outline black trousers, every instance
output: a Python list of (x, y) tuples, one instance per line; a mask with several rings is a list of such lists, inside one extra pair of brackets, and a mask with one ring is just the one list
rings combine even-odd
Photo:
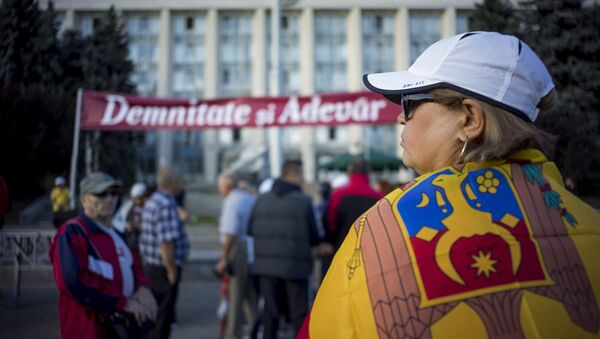
[(145, 276), (151, 280), (153, 284), (153, 293), (156, 299), (158, 306), (158, 313), (155, 327), (150, 333), (149, 337), (152, 339), (168, 339), (170, 335), (171, 325), (173, 322), (177, 297), (181, 275), (181, 268), (177, 267), (177, 275), (175, 284), (171, 285), (168, 280), (167, 272), (164, 266), (150, 265), (144, 265), (143, 269)]
[(308, 279), (295, 280), (291, 280), (267, 276), (260, 276), (259, 281), (260, 287), (260, 291), (265, 300), (263, 317), (264, 329), (263, 339), (272, 339), (277, 338), (280, 316), (286, 314), (289, 310), (289, 318), (292, 324), (295, 333), (297, 333), (301, 327), (308, 311)]

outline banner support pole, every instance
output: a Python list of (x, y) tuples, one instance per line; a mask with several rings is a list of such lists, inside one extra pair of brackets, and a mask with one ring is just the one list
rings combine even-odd
[(80, 125), (82, 102), (83, 91), (80, 87), (77, 91), (76, 114), (75, 121), (73, 143), (71, 162), (70, 177), (70, 206), (73, 211), (76, 207), (76, 196), (77, 166), (79, 150), (80, 129)]

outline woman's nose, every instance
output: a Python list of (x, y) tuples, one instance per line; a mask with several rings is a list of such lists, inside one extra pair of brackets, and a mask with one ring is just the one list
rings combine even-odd
[(397, 120), (397, 122), (400, 124), (404, 125), (406, 123), (405, 118), (404, 112), (402, 112), (398, 115)]

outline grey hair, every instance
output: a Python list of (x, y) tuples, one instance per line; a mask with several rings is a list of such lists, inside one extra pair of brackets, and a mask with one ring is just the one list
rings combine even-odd
[[(459, 92), (447, 89), (439, 89), (432, 92), (442, 105), (445, 101), (452, 102), (449, 106), (460, 104), (463, 100), (451, 100), (471, 98), (481, 104), (485, 117), (485, 127), (483, 132), (477, 139), (469, 141), (463, 157), (458, 161), (465, 162), (483, 162), (493, 160), (505, 159), (512, 154), (520, 150), (532, 148), (540, 150), (545, 154), (552, 154), (556, 137), (540, 129), (532, 123), (528, 122), (505, 110), (493, 105), (465, 95)], [(540, 110), (539, 115), (549, 114), (554, 108), (556, 99), (556, 93), (553, 89), (541, 100), (538, 106)]]
[(157, 177), (157, 186), (160, 188), (165, 188), (173, 184), (181, 184), (181, 176), (180, 172), (176, 169), (172, 167), (167, 166), (163, 166), (158, 170)]

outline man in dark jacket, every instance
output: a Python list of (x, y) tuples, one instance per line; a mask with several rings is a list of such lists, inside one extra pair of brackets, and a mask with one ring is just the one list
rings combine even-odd
[(289, 314), (294, 330), (298, 331), (308, 310), (308, 278), (312, 268), (311, 247), (318, 244), (320, 239), (311, 198), (303, 193), (300, 186), (303, 182), (302, 167), (301, 161), (289, 160), (283, 164), (281, 178), (274, 182), (271, 191), (259, 196), (254, 207), (249, 226), (249, 234), (254, 237), (255, 259), (253, 271), (259, 278), (260, 292), (265, 297), (264, 316), (264, 339), (277, 338), (280, 315), (284, 314), (285, 304), (289, 306)]
[(327, 223), (325, 228), (327, 241), (334, 245), (336, 251), (344, 240), (352, 224), (365, 212), (376, 203), (380, 199), (384, 196), (370, 187), (368, 174), (369, 164), (365, 159), (357, 158), (352, 161), (348, 166), (347, 171), (349, 178), (349, 182), (345, 185), (335, 190), (331, 195), (329, 203), (327, 207)]

